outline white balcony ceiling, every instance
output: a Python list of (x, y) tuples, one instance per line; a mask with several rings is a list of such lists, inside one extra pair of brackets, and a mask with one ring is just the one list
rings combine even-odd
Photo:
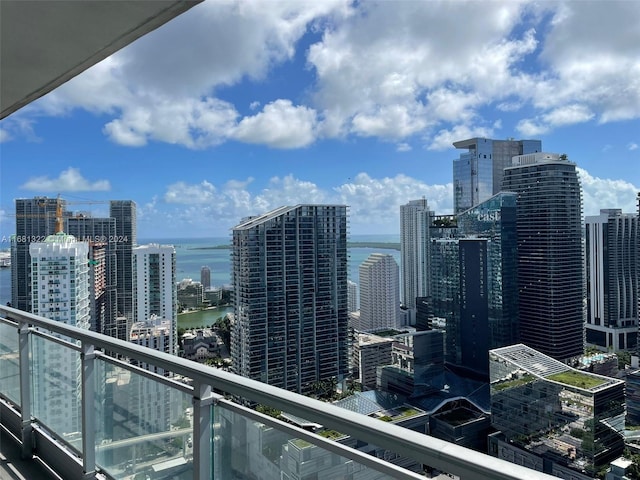
[(147, 33), (157, 28), (203, 0), (178, 1), (174, 0), (55, 0), (0, 0), (0, 89), (1, 119), (45, 94)]

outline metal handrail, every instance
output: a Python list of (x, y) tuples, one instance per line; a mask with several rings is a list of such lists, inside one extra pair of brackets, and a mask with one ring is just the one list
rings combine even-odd
[(389, 450), (434, 468), (459, 476), (463, 479), (493, 479), (497, 480), (544, 479), (550, 480), (554, 477), (442, 440), (360, 414), (314, 399), (257, 381), (188, 360), (94, 332), (46, 319), (42, 317), (8, 307), (0, 306), (0, 316), (13, 322), (16, 326), (27, 324), (34, 327), (39, 327), (80, 341), (84, 344), (152, 365), (191, 379), (198, 385), (209, 385), (214, 389), (274, 408), (315, 422), (358, 439)]

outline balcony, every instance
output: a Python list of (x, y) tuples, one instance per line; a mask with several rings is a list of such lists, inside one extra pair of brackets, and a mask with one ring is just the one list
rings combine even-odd
[[(426, 435), (223, 371), (133, 344), (6, 307), (0, 307), (0, 425), (2, 432), (0, 476), (9, 469), (18, 470), (26, 478), (45, 478), (29, 469), (41, 469), (40, 464), (64, 479), (137, 479), (175, 478), (184, 479), (303, 478), (308, 475), (323, 474), (328, 478), (380, 478), (417, 479), (425, 477), (386, 461), (259, 412), (232, 401), (232, 397), (263, 405), (266, 411), (281, 411), (386, 450), (384, 458), (405, 458), (466, 479), (548, 479), (555, 478)], [(172, 372), (173, 377), (157, 375), (153, 372)], [(128, 361), (148, 367), (141, 369)], [(34, 458), (40, 462), (25, 461)]]

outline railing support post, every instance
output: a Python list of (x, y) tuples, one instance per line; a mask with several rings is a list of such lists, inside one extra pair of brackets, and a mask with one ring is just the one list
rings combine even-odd
[(204, 385), (196, 382), (194, 386), (193, 409), (193, 466), (194, 480), (209, 480), (213, 478), (212, 473), (213, 462), (212, 447), (212, 421), (211, 408), (214, 398), (210, 385)]
[(29, 335), (30, 337), (29, 324), (25, 322), (20, 322), (18, 331), (19, 339), (19, 361), (20, 383), (20, 400), (21, 422), (21, 437), (22, 447), (21, 456), (24, 460), (32, 458), (34, 445), (33, 442), (31, 404), (31, 387)]
[(81, 378), (81, 393), (82, 399), (81, 403), (83, 467), (83, 476), (85, 480), (91, 480), (96, 478), (95, 457), (96, 446), (95, 443), (95, 430), (96, 426), (95, 415), (95, 376), (94, 378), (95, 359), (94, 346), (83, 342), (80, 356), (82, 373)]

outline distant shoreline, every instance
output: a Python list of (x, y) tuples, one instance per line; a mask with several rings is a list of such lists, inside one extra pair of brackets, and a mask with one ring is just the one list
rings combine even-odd
[[(400, 242), (347, 242), (347, 248), (369, 248), (388, 249), (400, 251)], [(190, 247), (186, 249), (190, 250), (214, 250), (231, 249), (230, 243), (225, 245), (206, 246), (200, 247)]]

